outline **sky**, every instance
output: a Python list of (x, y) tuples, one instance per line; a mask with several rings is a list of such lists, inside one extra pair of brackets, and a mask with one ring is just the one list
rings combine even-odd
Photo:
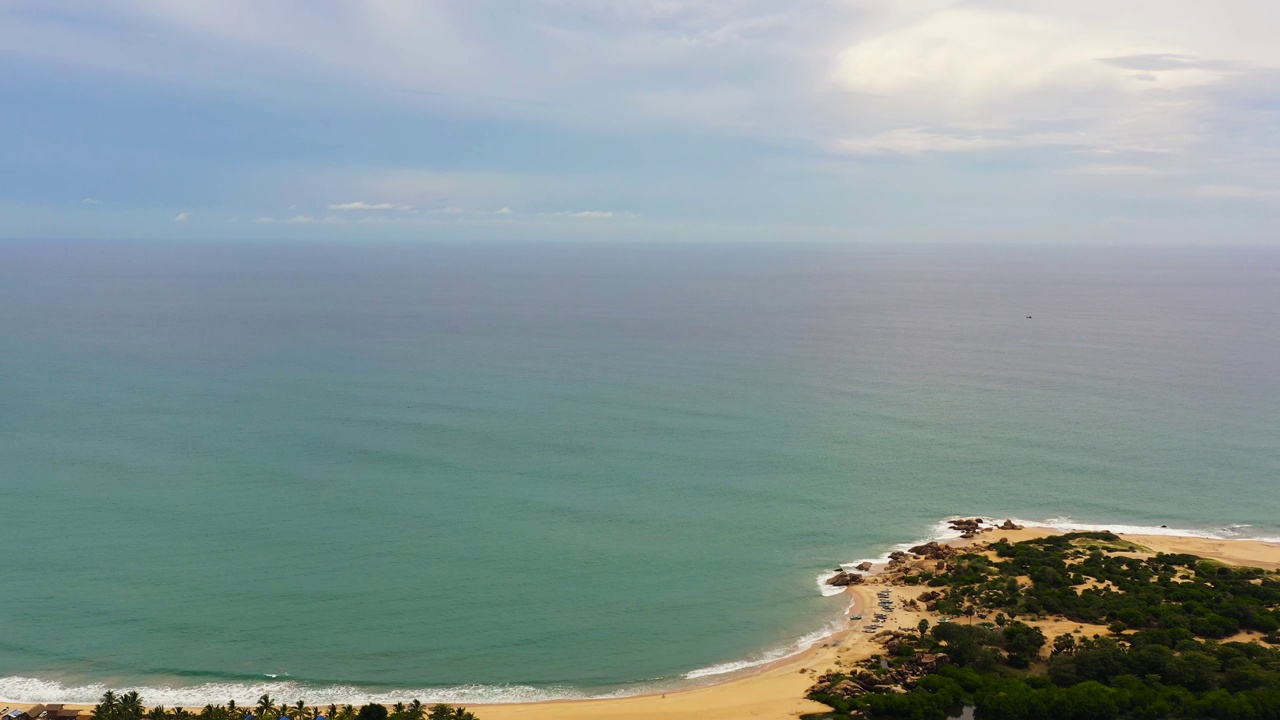
[(406, 0), (0, 0), (0, 238), (506, 238), (1203, 243), (1274, 243), (1280, 209), (1280, 3), (1271, 0)]

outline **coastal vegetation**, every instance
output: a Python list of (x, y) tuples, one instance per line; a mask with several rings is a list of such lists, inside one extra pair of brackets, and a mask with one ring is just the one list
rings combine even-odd
[(379, 704), (366, 704), (357, 709), (351, 705), (310, 706), (300, 699), (292, 704), (278, 704), (268, 695), (262, 695), (254, 706), (238, 706), (234, 700), (222, 705), (208, 705), (198, 709), (177, 707), (170, 709), (160, 706), (147, 707), (137, 692), (117, 693), (108, 690), (93, 709), (90, 720), (478, 720), (474, 714), (464, 708), (443, 704), (427, 706), (417, 700), (406, 703), (397, 703), (390, 707)]
[[(808, 696), (833, 708), (835, 717), (945, 718), (969, 704), (981, 720), (1094, 720), (1158, 718), (1280, 719), (1280, 648), (1280, 577), (1266, 570), (1230, 566), (1193, 556), (1152, 553), (1109, 533), (1073, 533), (1013, 544), (1000, 541), (946, 558), (924, 571), (922, 562), (906, 570), (911, 581), (932, 587), (918, 599), (935, 612), (958, 620), (920, 626), (913, 632), (882, 632), (884, 652), (850, 670), (824, 674)], [(1070, 629), (1051, 638), (1038, 626), (1051, 623)]]

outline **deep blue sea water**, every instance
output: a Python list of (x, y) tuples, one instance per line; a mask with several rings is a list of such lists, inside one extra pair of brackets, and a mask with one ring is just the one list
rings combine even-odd
[(210, 243), (8, 242), (0, 248), (0, 698), (90, 700), (106, 685), (148, 687), (145, 697), (172, 705), (272, 694), (326, 702), (387, 693), (472, 701), (626, 692), (681, 683), (777, 654), (840, 616), (842, 600), (821, 596), (815, 578), (832, 566), (929, 535), (942, 517), (969, 514), (1177, 528), (1228, 535), (1280, 535), (1280, 249), (1254, 248), (967, 247), (687, 244)]

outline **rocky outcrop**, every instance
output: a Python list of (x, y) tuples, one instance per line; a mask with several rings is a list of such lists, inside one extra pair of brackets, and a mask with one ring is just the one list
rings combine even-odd
[(909, 552), (918, 556), (929, 559), (940, 560), (960, 555), (959, 551), (949, 546), (940, 544), (936, 542), (929, 542), (911, 548)]
[(822, 674), (809, 691), (809, 695), (835, 695), (847, 698), (859, 697), (871, 693), (901, 693), (905, 689), (915, 688), (919, 678), (936, 671), (943, 665), (949, 662), (948, 656), (940, 653), (924, 653), (913, 656), (901, 665), (887, 671), (879, 670), (873, 672), (865, 666), (850, 671), (847, 675), (830, 672)]
[(926, 674), (935, 672), (942, 666), (950, 663), (950, 657), (944, 653), (926, 653), (915, 656), (914, 660), (914, 665), (922, 674)]
[(886, 569), (892, 571), (901, 568), (911, 561), (911, 556), (906, 553), (899, 551), (895, 551), (889, 554), (889, 560)]
[(855, 569), (864, 572), (870, 571), (873, 567), (873, 564), (870, 562), (863, 562), (855, 566)]
[(1013, 523), (1011, 519), (1006, 519), (999, 527), (1000, 530), (1013, 531), (1018, 530), (1022, 530), (1024, 527)]
[(947, 521), (951, 529), (963, 533), (969, 532), (976, 533), (983, 527), (983, 521), (981, 518), (974, 518), (970, 519), (959, 519)]
[(840, 570), (833, 576), (826, 581), (827, 585), (839, 587), (844, 587), (861, 584), (865, 582), (865, 578), (861, 575), (857, 573), (852, 573), (844, 570)]
[(830, 687), (830, 693), (848, 698), (859, 697), (866, 694), (866, 690), (861, 686), (851, 680), (845, 679)]

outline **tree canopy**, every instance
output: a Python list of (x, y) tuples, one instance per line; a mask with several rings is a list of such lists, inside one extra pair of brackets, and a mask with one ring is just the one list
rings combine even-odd
[[(1276, 630), (1280, 625), (1280, 579), (1264, 570), (1228, 566), (1193, 556), (1143, 553), (1110, 533), (1077, 533), (1018, 543), (997, 542), (989, 546), (996, 558), (975, 551), (956, 558), (929, 580), (929, 585), (946, 590), (935, 606), (940, 613), (959, 614), (966, 609), (1004, 614), (1004, 626), (943, 623), (926, 633), (901, 633), (886, 646), (885, 664), (879, 656), (854, 672), (824, 674), (809, 696), (832, 707), (837, 717), (946, 718), (965, 704), (973, 705), (980, 720), (1119, 720), (1123, 718), (1214, 718), (1222, 720), (1280, 720), (1280, 648)], [(1060, 635), (1050, 640), (1031, 623), (1049, 616), (1111, 627), (1109, 635)], [(1228, 640), (1243, 628), (1265, 634), (1264, 642)]]

